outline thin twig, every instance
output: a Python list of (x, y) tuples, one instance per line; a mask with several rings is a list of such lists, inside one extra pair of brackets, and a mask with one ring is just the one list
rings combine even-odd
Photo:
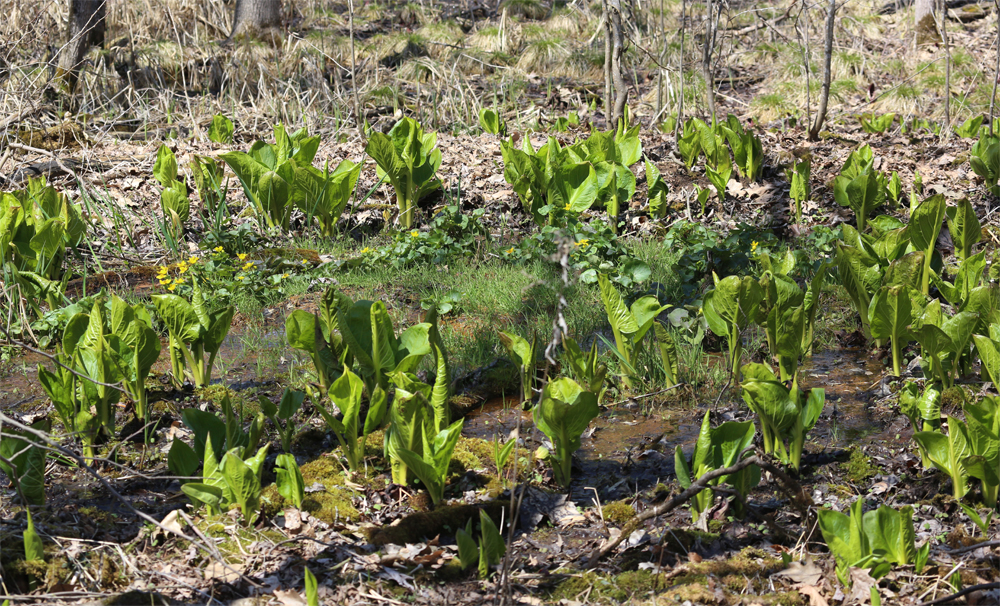
[(976, 591), (983, 591), (993, 589), (1000, 589), (1000, 582), (992, 582), (990, 583), (980, 584), (967, 587), (958, 592), (929, 601), (923, 602), (917, 606), (932, 606), (937, 604), (950, 603), (952, 601)]

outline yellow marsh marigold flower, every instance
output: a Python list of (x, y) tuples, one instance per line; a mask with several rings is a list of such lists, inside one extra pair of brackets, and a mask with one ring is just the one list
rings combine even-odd
[(415, 238), (419, 236), (419, 232), (418, 230), (414, 230), (410, 232), (411, 237)]
[(186, 265), (180, 265), (178, 268), (178, 269), (181, 274), (186, 273), (188, 266)]
[(243, 253), (240, 253), (236, 255), (238, 256), (239, 261), (245, 261), (246, 257), (247, 259), (247, 254)]
[(282, 278), (285, 279), (289, 278), (289, 274), (285, 273), (286, 274), (282, 274)]
[(191, 265), (195, 264), (198, 262), (198, 258), (196, 256), (192, 256), (188, 259), (187, 263)]
[(236, 276), (236, 279), (241, 281), (245, 279), (245, 277), (241, 275), (242, 276)]
[(751, 253), (754, 254), (758, 246), (758, 242), (756, 241), (752, 241), (751, 246)]
[(247, 262), (242, 266), (242, 270), (247, 270), (252, 268), (255, 266), (254, 262)]
[(213, 249), (216, 252), (223, 252), (223, 250), (224, 250), (222, 246), (218, 246)]
[(516, 248), (512, 247), (506, 251), (504, 251), (508, 254), (513, 254)]
[(577, 246), (580, 247), (585, 247), (589, 245), (589, 239), (582, 239), (574, 244)]
[(169, 291), (174, 291), (176, 288), (176, 284), (172, 284), (166, 288)]

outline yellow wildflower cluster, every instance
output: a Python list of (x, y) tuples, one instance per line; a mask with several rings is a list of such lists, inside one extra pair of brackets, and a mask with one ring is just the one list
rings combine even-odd
[(574, 244), (578, 247), (585, 248), (589, 245), (589, 239), (581, 239)]
[(371, 248), (366, 246), (360, 252), (361, 255), (368, 254), (373, 252), (375, 251)]
[(215, 252), (220, 253), (224, 251), (223, 247), (222, 246), (218, 246), (213, 249), (214, 251)]
[(751, 246), (751, 254), (755, 254), (756, 250), (758, 247), (758, 242), (756, 241), (752, 241)]

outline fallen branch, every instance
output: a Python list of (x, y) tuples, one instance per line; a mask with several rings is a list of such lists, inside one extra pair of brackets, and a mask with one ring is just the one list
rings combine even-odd
[(917, 606), (932, 606), (938, 604), (951, 603), (952, 601), (976, 591), (983, 591), (993, 589), (1000, 589), (1000, 582), (991, 582), (967, 587), (962, 590), (955, 593), (938, 598), (930, 601), (923, 602)]
[(761, 460), (757, 454), (744, 459), (729, 467), (712, 470), (704, 474), (691, 484), (691, 486), (678, 495), (656, 507), (645, 511), (634, 517), (623, 529), (619, 536), (595, 552), (587, 563), (586, 568), (593, 568), (603, 558), (624, 541), (639, 524), (646, 520), (665, 514), (686, 502), (708, 487), (709, 482), (723, 476), (733, 474), (754, 464), (760, 464)]
[[(600, 559), (604, 558), (631, 534), (641, 522), (664, 514), (676, 508), (691, 499), (704, 489), (709, 488), (709, 482), (723, 476), (729, 475), (755, 464), (778, 478), (794, 504), (806, 520), (812, 517), (809, 507), (812, 503), (811, 497), (805, 493), (798, 482), (777, 466), (767, 461), (758, 453), (744, 459), (729, 467), (713, 470), (702, 475), (680, 494), (654, 508), (647, 510), (636, 516), (628, 523), (617, 538), (594, 553), (585, 567), (589, 569), (594, 567)], [(751, 451), (747, 449), (744, 453)]]
[(950, 555), (957, 555), (983, 548), (989, 548), (997, 546), (1000, 546), (1000, 540), (991, 540), (946, 551)]

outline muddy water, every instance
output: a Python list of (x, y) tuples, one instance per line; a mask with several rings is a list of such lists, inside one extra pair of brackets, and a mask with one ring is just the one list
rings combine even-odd
[[(673, 450), (679, 445), (688, 452), (697, 438), (705, 408), (676, 409), (659, 404), (645, 407), (620, 405), (611, 406), (594, 421), (584, 438), (577, 458), (582, 467), (580, 477), (582, 486), (632, 486), (648, 486), (673, 473)], [(806, 452), (838, 450), (879, 432), (880, 428), (870, 417), (866, 409), (866, 392), (873, 388), (881, 375), (868, 368), (880, 369), (878, 362), (868, 360), (862, 350), (841, 349), (820, 352), (805, 361), (800, 370), (800, 386), (805, 389), (819, 387), (826, 390), (826, 406), (815, 428), (810, 432)], [(544, 437), (534, 430), (530, 412), (523, 412), (518, 398), (495, 398), (466, 416), (463, 434), (469, 437), (506, 440), (520, 423), (521, 437), (529, 439), (528, 446), (534, 448)], [(737, 391), (726, 394), (719, 408), (725, 417), (750, 418)], [(601, 498), (614, 498), (617, 493), (602, 494)], [(581, 493), (578, 498), (589, 498)]]

